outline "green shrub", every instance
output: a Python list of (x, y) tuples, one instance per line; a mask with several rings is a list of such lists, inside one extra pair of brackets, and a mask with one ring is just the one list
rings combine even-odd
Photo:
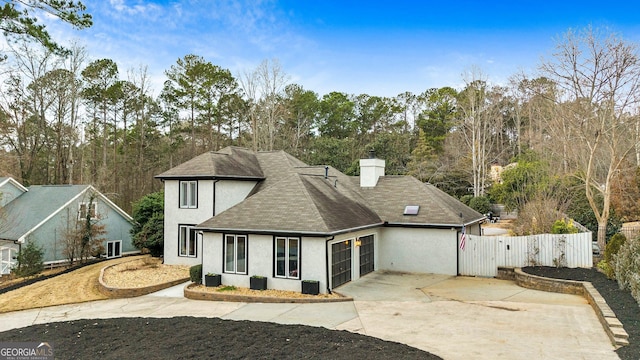
[(132, 240), (134, 246), (141, 250), (146, 249), (150, 252), (152, 256), (158, 257), (163, 255), (164, 246), (163, 242), (164, 238), (164, 196), (163, 192), (156, 192), (145, 196), (133, 204), (132, 216), (135, 220), (135, 224), (131, 230)]
[(614, 274), (615, 270), (610, 264), (603, 260), (602, 260), (598, 262), (597, 267), (600, 270), (610, 278), (612, 278), (616, 275)]
[(475, 197), (470, 200), (468, 206), (482, 214), (485, 214), (491, 211), (491, 205), (490, 201), (488, 197), (481, 196), (479, 197)]
[(151, 218), (147, 220), (140, 230), (140, 231), (134, 234), (132, 239), (133, 245), (140, 249), (147, 249), (153, 257), (159, 257), (163, 255), (164, 245), (164, 213), (154, 213)]
[(195, 265), (190, 268), (190, 279), (193, 283), (200, 284), (202, 283), (202, 264), (197, 264), (199, 265)]
[(574, 224), (572, 220), (559, 219), (554, 222), (551, 229), (551, 233), (554, 234), (569, 234), (578, 233), (578, 229)]
[(42, 272), (44, 268), (43, 261), (43, 250), (31, 241), (29, 241), (26, 246), (22, 247), (19, 252), (17, 258), (18, 263), (17, 267), (12, 270), (18, 277), (26, 277), (36, 275)]
[(217, 289), (217, 291), (221, 292), (228, 291), (235, 291), (237, 288), (235, 286), (231, 285), (226, 285), (228, 286), (224, 286)]
[(608, 264), (607, 271), (603, 270), (607, 277), (614, 279), (617, 277), (616, 270), (615, 258), (619, 251), (621, 247), (626, 241), (626, 237), (621, 233), (617, 233), (610, 238), (605, 247), (603, 261)]
[(614, 256), (615, 270), (615, 275), (620, 288), (629, 290), (636, 301), (640, 304), (640, 238), (634, 238), (623, 243), (620, 247), (618, 253)]
[(610, 238), (605, 247), (604, 256), (604, 260), (610, 263), (614, 260), (614, 256), (618, 253), (621, 247), (627, 240), (625, 236), (621, 233), (617, 233)]
[(460, 199), (461, 202), (468, 206), (472, 198), (473, 200), (473, 195), (466, 194), (468, 195), (463, 195)]

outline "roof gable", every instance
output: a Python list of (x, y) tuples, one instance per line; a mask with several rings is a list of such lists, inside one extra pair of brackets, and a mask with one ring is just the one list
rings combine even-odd
[(338, 192), (333, 190), (330, 182), (323, 178), (297, 174), (293, 174), (288, 178), (282, 180), (248, 198), (239, 204), (202, 223), (197, 227), (220, 231), (273, 232), (319, 234), (331, 234), (342, 230), (381, 224), (378, 216), (363, 205), (349, 199)]
[(11, 177), (0, 177), (0, 206), (5, 206), (9, 203), (28, 191), (24, 186), (17, 181)]
[(100, 198), (103, 202), (113, 209), (129, 222), (134, 221), (131, 217), (102, 194), (90, 185), (33, 185), (28, 188), (29, 191), (25, 193), (4, 207), (4, 217), (0, 223), (0, 238), (11, 240), (21, 240), (69, 206), (72, 202), (77, 200), (89, 192)]
[(28, 188), (29, 191), (10, 203), (4, 208), (5, 214), (4, 223), (0, 228), (0, 238), (12, 240), (19, 240), (62, 209), (66, 203), (75, 198), (87, 190), (88, 185), (33, 185)]
[(161, 174), (156, 176), (156, 178), (165, 179), (193, 178), (232, 178), (263, 179), (264, 175), (254, 152), (243, 148), (235, 147), (228, 147), (216, 152), (213, 151), (204, 153)]

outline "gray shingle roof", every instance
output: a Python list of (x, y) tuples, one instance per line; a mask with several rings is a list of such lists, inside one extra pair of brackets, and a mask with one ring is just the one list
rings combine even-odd
[(202, 223), (197, 227), (227, 231), (282, 232), (316, 234), (327, 234), (381, 223), (380, 218), (372, 211), (362, 204), (350, 199), (334, 189), (331, 181), (318, 176), (302, 175), (295, 173), (281, 180), (249, 197), (243, 202)]
[[(201, 155), (158, 176), (159, 178), (206, 177), (232, 177), (241, 174), (247, 178), (261, 179), (260, 183), (244, 201), (202, 223), (198, 227), (215, 231), (282, 232), (314, 234), (333, 234), (358, 228), (387, 224), (410, 226), (459, 226), (481, 221), (483, 216), (432, 185), (424, 184), (410, 176), (382, 176), (375, 188), (360, 188), (358, 177), (348, 176), (331, 167), (319, 166), (310, 166), (283, 151), (255, 152), (240, 148), (230, 147), (219, 151)], [(421, 207), (417, 215), (403, 215), (406, 205), (417, 205)]]
[(234, 178), (263, 179), (264, 175), (254, 152), (243, 148), (235, 147), (228, 147), (216, 152), (206, 152), (155, 177), (160, 179), (179, 178)]
[[(367, 202), (376, 213), (387, 222), (393, 224), (421, 224), (453, 226), (476, 222), (484, 218), (484, 216), (430, 184), (425, 184), (410, 176), (384, 176), (379, 179), (376, 187), (360, 189)], [(409, 205), (420, 205), (418, 215), (404, 215), (404, 208)]]

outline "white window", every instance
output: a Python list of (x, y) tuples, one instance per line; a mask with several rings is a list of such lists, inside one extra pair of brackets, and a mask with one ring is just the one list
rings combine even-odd
[(296, 279), (300, 278), (299, 266), (300, 238), (294, 238), (276, 237), (275, 270), (276, 277)]
[(116, 240), (114, 241), (108, 241), (107, 244), (107, 250), (106, 257), (108, 258), (112, 258), (121, 257), (122, 255), (122, 247), (121, 249), (122, 241), (120, 240)]
[(224, 250), (225, 257), (224, 270), (225, 273), (247, 274), (247, 235), (232, 235), (225, 235)]
[(196, 257), (197, 255), (196, 248), (197, 250), (197, 241), (196, 232), (193, 226), (189, 225), (179, 225), (179, 256), (190, 257)]
[(86, 220), (88, 214), (89, 216), (90, 214), (90, 219), (93, 219), (92, 220), (97, 218), (97, 206), (96, 202), (91, 202), (89, 203), (80, 203), (79, 206), (78, 218), (81, 220)]
[(197, 195), (198, 181), (180, 181), (179, 192), (180, 190), (179, 198), (180, 204), (180, 208), (197, 208)]

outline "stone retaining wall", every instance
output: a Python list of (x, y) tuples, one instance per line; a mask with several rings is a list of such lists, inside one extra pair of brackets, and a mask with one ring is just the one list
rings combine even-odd
[(223, 301), (232, 302), (249, 302), (272, 303), (309, 303), (332, 302), (337, 302), (352, 301), (353, 299), (349, 297), (331, 298), (323, 298), (319, 297), (315, 298), (290, 298), (278, 297), (256, 296), (231, 294), (222, 292), (199, 291), (192, 289), (197, 285), (191, 284), (184, 288), (184, 297), (195, 300)]
[(110, 287), (104, 282), (103, 278), (105, 270), (120, 264), (115, 264), (102, 268), (99, 277), (99, 284), (98, 288), (101, 293), (110, 298), (125, 298), (136, 297), (149, 294), (158, 291), (183, 283), (188, 281), (189, 277), (179, 279), (166, 283), (137, 288), (122, 288)]
[(525, 273), (519, 268), (512, 269), (506, 268), (500, 268), (498, 275), (505, 279), (509, 277), (513, 277), (517, 285), (526, 288), (551, 292), (579, 295), (584, 296), (594, 310), (602, 326), (612, 342), (613, 345), (617, 347), (628, 345), (628, 335), (622, 325), (604, 299), (593, 285), (589, 282), (547, 278)]

